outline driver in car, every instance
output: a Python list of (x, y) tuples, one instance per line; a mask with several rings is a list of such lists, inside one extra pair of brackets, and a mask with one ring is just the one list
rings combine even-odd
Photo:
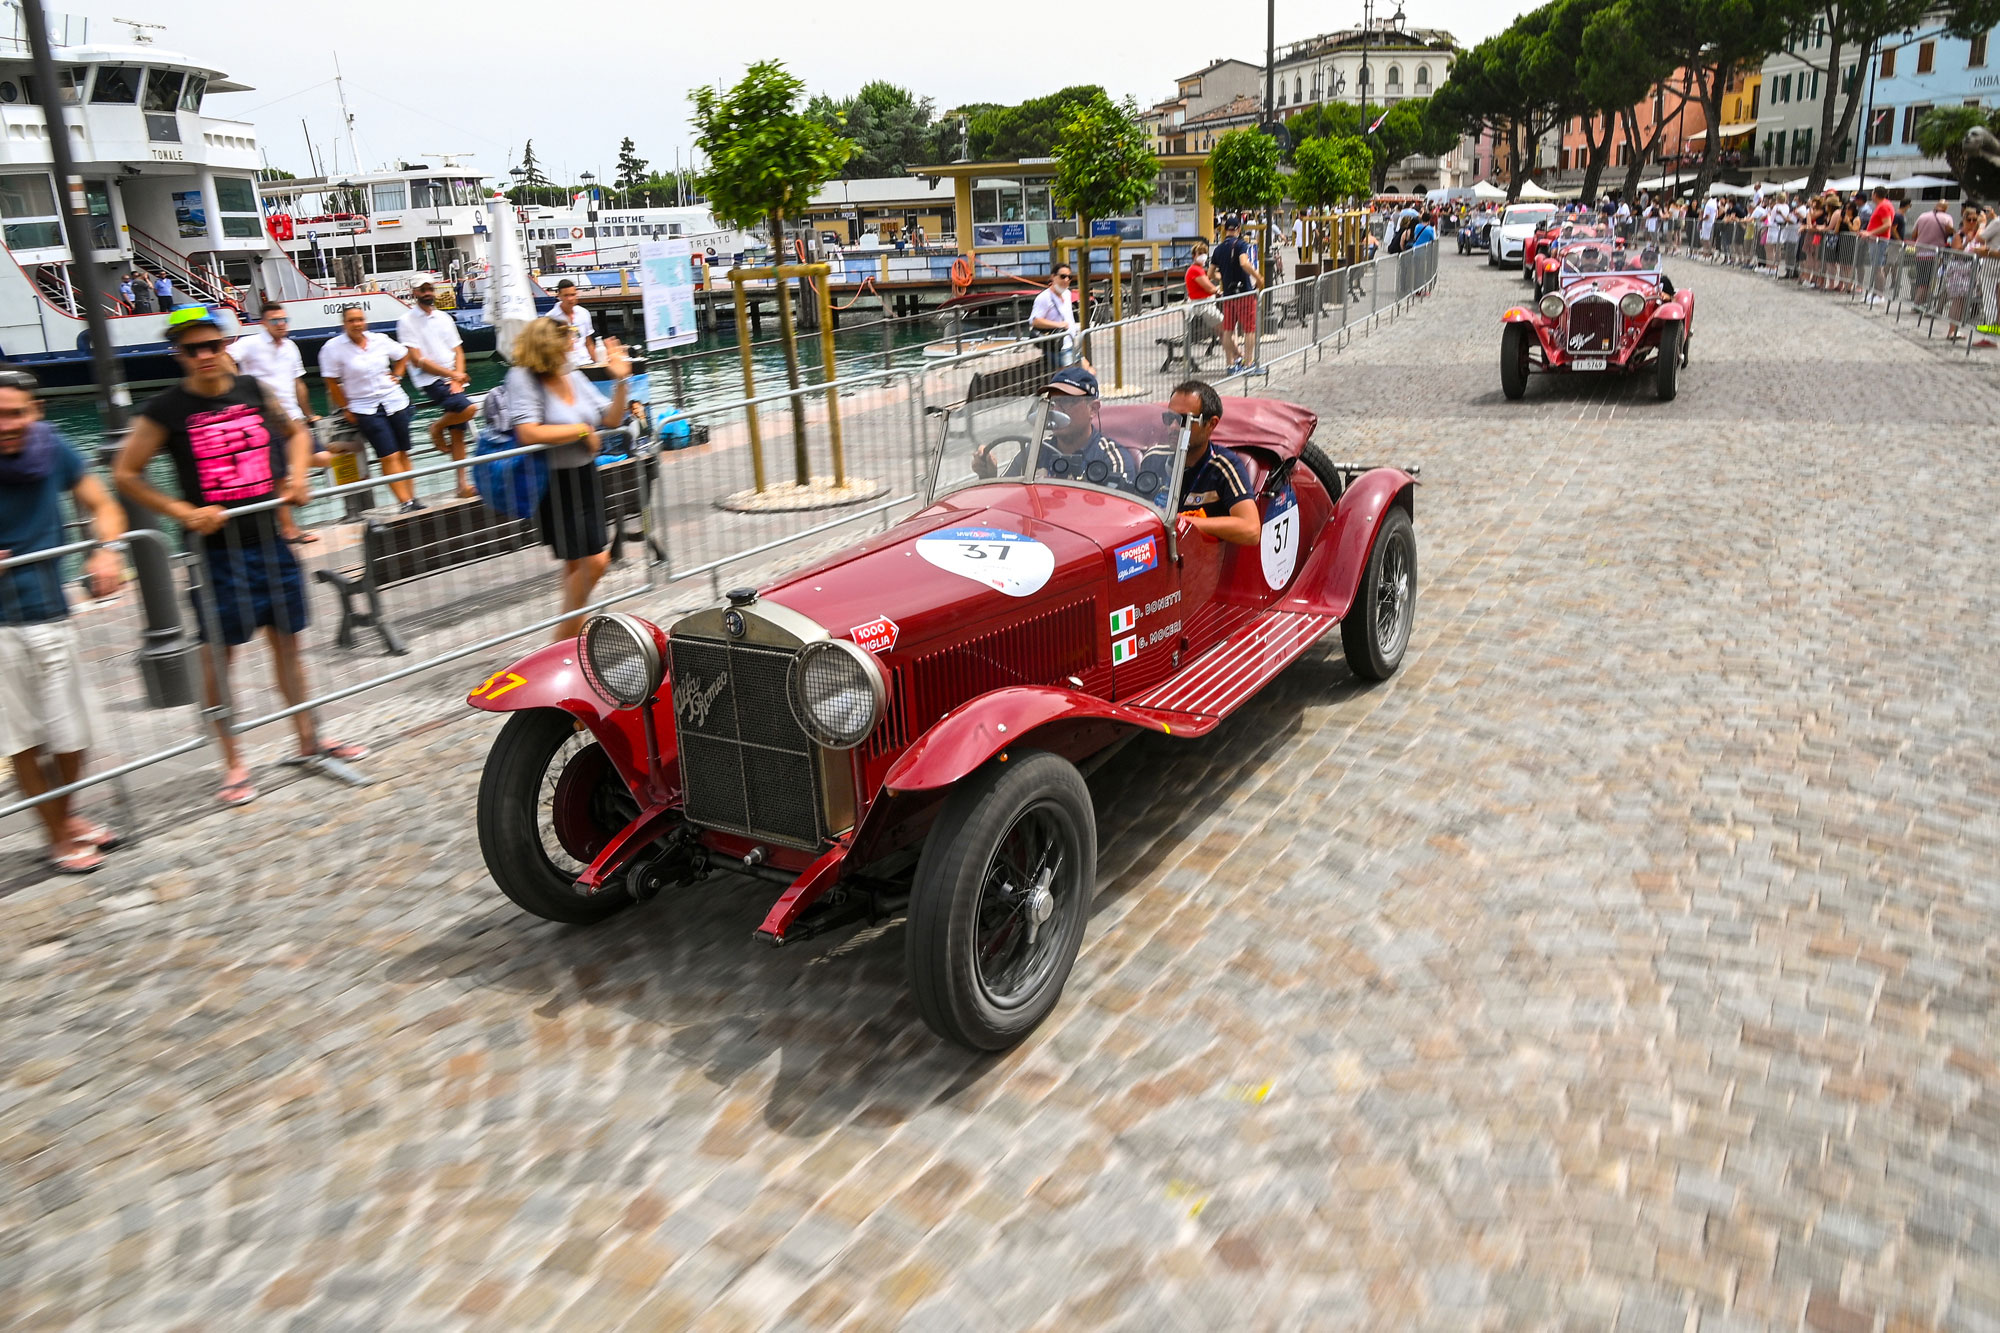
[[(1167, 405), (1169, 412), (1186, 416), (1189, 421), (1189, 448), (1181, 479), (1179, 511), (1189, 524), (1209, 536), (1238, 545), (1256, 545), (1261, 531), (1257, 502), (1250, 481), (1251, 473), (1239, 456), (1210, 440), (1223, 415), (1222, 399), (1212, 385), (1200, 380), (1187, 380), (1176, 388)], [(1171, 462), (1172, 446), (1165, 446), (1141, 459), (1140, 472), (1146, 471), (1150, 462), (1162, 473)]]
[[(1099, 430), (1095, 408), (1099, 393), (1098, 381), (1092, 372), (1080, 365), (1062, 368), (1053, 375), (1042, 392), (1051, 400), (1050, 421), (1053, 427), (1038, 448), (1034, 475), (1046, 478), (1084, 480), (1103, 485), (1129, 485), (1130, 470), (1125, 451)], [(985, 479), (997, 475), (997, 467), (988, 446), (976, 447), (971, 460), (974, 472)], [(1021, 475), (1021, 463), (1018, 458), (1009, 469), (1009, 475)]]

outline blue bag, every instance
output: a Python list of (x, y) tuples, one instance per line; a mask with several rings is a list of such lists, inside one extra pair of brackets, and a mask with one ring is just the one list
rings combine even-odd
[[(488, 508), (504, 519), (523, 520), (535, 517), (549, 486), (549, 470), (545, 453), (539, 452), (483, 462), (475, 462), (472, 469), (474, 487)], [(523, 447), (516, 430), (500, 428), (507, 418), (503, 385), (489, 391), (482, 406), (481, 429), (474, 449), (474, 459)]]
[[(534, 453), (475, 463), (472, 470), (474, 486), (484, 503), (496, 514), (505, 519), (522, 520), (534, 517), (548, 488), (549, 474), (545, 453)], [(482, 431), (475, 446), (475, 459), (491, 454), (522, 447), (514, 431), (503, 433)]]

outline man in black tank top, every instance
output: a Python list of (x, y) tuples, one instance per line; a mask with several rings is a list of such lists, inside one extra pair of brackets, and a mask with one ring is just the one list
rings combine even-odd
[[(279, 534), (275, 507), (244, 514), (231, 511), (281, 498), (294, 505), (305, 504), (311, 440), (302, 422), (291, 419), (254, 378), (237, 375), (226, 351), (231, 337), (199, 306), (171, 315), (167, 335), (184, 379), (143, 406), (114, 465), (114, 479), (125, 496), (181, 524), (191, 549), (200, 552), (200, 587), (193, 592), (198, 634), (209, 647), (203, 656), (207, 701), (212, 708), (221, 702), (222, 678), (235, 649), (262, 628), (272, 647), (277, 685), (288, 705), (299, 705), (308, 695), (295, 635), (309, 623), (304, 580), (290, 546)], [(360, 745), (320, 742), (310, 711), (294, 714), (301, 763), (345, 780), (359, 780), (344, 764), (367, 753)], [(218, 729), (227, 770), (217, 799), (224, 805), (243, 805), (257, 795), (234, 735)], [(163, 450), (173, 465), (181, 498), (170, 497), (146, 481), (146, 466)]]

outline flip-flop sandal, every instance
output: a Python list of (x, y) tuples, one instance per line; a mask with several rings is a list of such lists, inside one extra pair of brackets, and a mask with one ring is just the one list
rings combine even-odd
[(103, 865), (103, 858), (96, 848), (84, 847), (62, 856), (51, 856), (47, 858), (49, 865), (58, 873), (68, 875), (82, 875), (96, 872)]
[(368, 747), (360, 743), (337, 741), (322, 744), (320, 754), (333, 759), (350, 762), (366, 758), (370, 752)]
[(245, 805), (256, 799), (258, 792), (251, 779), (247, 777), (239, 781), (224, 783), (217, 793), (217, 802), (226, 807), (237, 807)]
[(103, 825), (86, 821), (84, 830), (71, 834), (75, 839), (103, 851), (114, 850), (121, 842), (120, 836), (113, 830)]
[(318, 543), (321, 539), (317, 533), (303, 531), (285, 539), (291, 544), (299, 545)]

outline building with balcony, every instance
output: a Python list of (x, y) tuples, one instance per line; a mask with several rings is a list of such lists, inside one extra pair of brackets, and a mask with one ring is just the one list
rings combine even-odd
[(1444, 80), (1459, 49), (1451, 33), (1437, 29), (1406, 27), (1390, 19), (1380, 19), (1371, 27), (1357, 27), (1326, 33), (1280, 48), (1275, 64), (1274, 109), (1279, 116), (1289, 116), (1309, 106), (1338, 102), (1390, 105), (1407, 98), (1430, 96)]

